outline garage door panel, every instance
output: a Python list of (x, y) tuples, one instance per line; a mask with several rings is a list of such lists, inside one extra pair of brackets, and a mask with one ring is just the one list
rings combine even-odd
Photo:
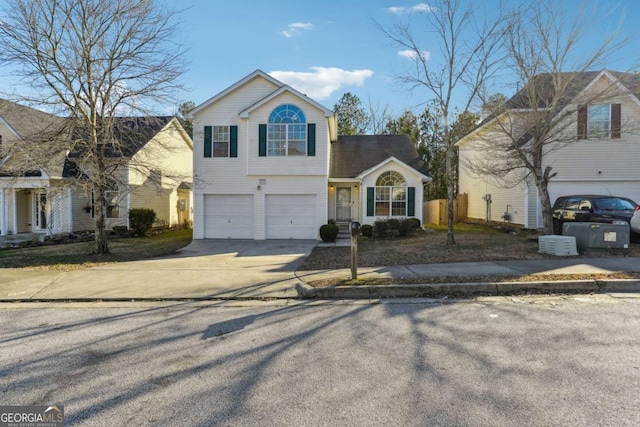
[(636, 181), (604, 181), (600, 182), (553, 182), (548, 186), (552, 205), (558, 196), (587, 194), (610, 195), (629, 198), (633, 200), (637, 203), (640, 202), (640, 182)]
[(254, 228), (253, 224), (254, 214), (254, 203), (252, 195), (205, 195), (205, 238), (221, 238), (250, 239), (254, 239)]
[(316, 207), (316, 195), (266, 195), (266, 238), (271, 239), (316, 239), (317, 234)]

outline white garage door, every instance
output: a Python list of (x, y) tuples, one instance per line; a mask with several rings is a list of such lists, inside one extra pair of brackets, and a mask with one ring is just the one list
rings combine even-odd
[(316, 195), (266, 195), (266, 239), (316, 239), (318, 233), (316, 215), (317, 215), (316, 200)]
[(548, 188), (552, 205), (557, 197), (567, 195), (593, 194), (600, 195), (610, 195), (629, 198), (640, 204), (640, 181), (603, 181), (599, 182), (551, 182)]
[(205, 238), (254, 239), (254, 199), (253, 195), (205, 195), (204, 202), (204, 217), (205, 227), (204, 234)]

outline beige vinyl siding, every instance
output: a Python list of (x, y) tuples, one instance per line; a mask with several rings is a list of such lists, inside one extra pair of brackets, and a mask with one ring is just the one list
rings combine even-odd
[[(184, 139), (183, 135), (172, 122), (160, 132), (139, 151), (133, 158), (129, 170), (130, 208), (145, 208), (152, 209), (156, 212), (157, 220), (156, 225), (165, 225), (169, 226), (178, 224), (178, 202), (177, 189), (181, 182), (193, 182), (193, 152), (191, 146), (191, 142)], [(152, 178), (148, 172), (149, 166), (155, 171)]]
[(91, 213), (84, 210), (85, 206), (91, 206), (91, 199), (90, 192), (88, 195), (86, 190), (80, 187), (74, 187), (71, 194), (72, 206), (72, 220), (73, 218), (72, 227), (73, 231), (80, 231), (93, 230), (95, 227), (95, 221)]

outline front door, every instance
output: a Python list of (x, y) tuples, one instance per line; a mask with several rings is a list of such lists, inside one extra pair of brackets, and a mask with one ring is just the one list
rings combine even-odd
[(36, 193), (34, 196), (34, 231), (46, 230), (47, 226), (47, 200), (46, 193)]
[(352, 208), (351, 193), (351, 187), (337, 187), (336, 192), (336, 221), (348, 221), (352, 219), (351, 208)]

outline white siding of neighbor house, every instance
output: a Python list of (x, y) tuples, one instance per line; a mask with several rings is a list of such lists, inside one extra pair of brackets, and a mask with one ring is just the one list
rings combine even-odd
[[(506, 212), (508, 206), (512, 223), (525, 225), (526, 207), (526, 184), (522, 182), (510, 188), (488, 178), (474, 176), (466, 167), (465, 162), (482, 154), (466, 145), (459, 148), (459, 193), (466, 193), (468, 197), (468, 207), (467, 216), (470, 218), (497, 221), (504, 221), (502, 217)], [(482, 198), (487, 194), (491, 194), (491, 201), (487, 214), (487, 202)]]
[[(640, 203), (640, 113), (640, 107), (636, 99), (627, 95), (611, 97), (598, 103), (621, 103), (621, 139), (589, 139), (579, 140), (546, 154), (544, 166), (552, 166), (552, 172), (557, 174), (551, 181), (548, 188), (552, 205), (558, 196), (574, 194), (607, 194), (631, 198)], [(467, 192), (469, 196), (469, 218), (485, 218), (482, 195), (488, 193), (493, 195), (492, 219), (499, 221), (505, 206), (496, 206), (497, 197), (500, 205), (509, 204), (518, 206), (525, 202), (528, 209), (527, 222), (524, 217), (515, 216), (513, 221), (534, 229), (541, 227), (541, 206), (535, 186), (532, 182), (527, 196), (524, 186), (511, 189), (502, 189), (487, 183), (485, 179), (471, 176), (463, 167), (465, 157), (481, 155), (478, 151), (470, 148), (471, 144), (464, 144), (460, 149), (460, 192)], [(569, 116), (563, 130), (569, 139), (577, 134), (577, 112)], [(589, 90), (602, 91), (604, 86), (610, 84), (605, 76)]]
[[(285, 92), (251, 112), (248, 119), (240, 119), (239, 113), (258, 102), (277, 90), (279, 87), (259, 76), (229, 93), (197, 113), (194, 118), (194, 150), (193, 154), (194, 180), (194, 239), (204, 239), (204, 194), (245, 194), (254, 196), (254, 239), (261, 240), (266, 238), (265, 209), (265, 195), (270, 194), (314, 194), (317, 199), (317, 228), (327, 222), (327, 182), (329, 145), (328, 124), (323, 112), (304, 100)], [(267, 124), (268, 116), (275, 107), (287, 103), (294, 104), (304, 112), (307, 123), (316, 123), (316, 156), (258, 157), (258, 124)], [(238, 158), (204, 158), (204, 126), (238, 126)], [(258, 189), (261, 179), (267, 181)]]
[(87, 212), (83, 209), (87, 206), (91, 206), (91, 192), (79, 186), (74, 186), (71, 194), (72, 206), (71, 214), (73, 219), (72, 228), (74, 232), (92, 230), (95, 228), (95, 220), (92, 216), (92, 212)]
[(390, 171), (395, 171), (401, 174), (405, 179), (407, 187), (415, 187), (415, 213), (414, 217), (419, 219), (422, 224), (423, 214), (423, 205), (424, 197), (423, 184), (419, 175), (414, 170), (407, 168), (400, 164), (394, 161), (390, 161), (382, 166), (373, 170), (363, 177), (359, 197), (360, 212), (361, 224), (373, 224), (377, 219), (386, 219), (374, 216), (367, 216), (367, 187), (376, 187), (376, 181), (382, 173)]

